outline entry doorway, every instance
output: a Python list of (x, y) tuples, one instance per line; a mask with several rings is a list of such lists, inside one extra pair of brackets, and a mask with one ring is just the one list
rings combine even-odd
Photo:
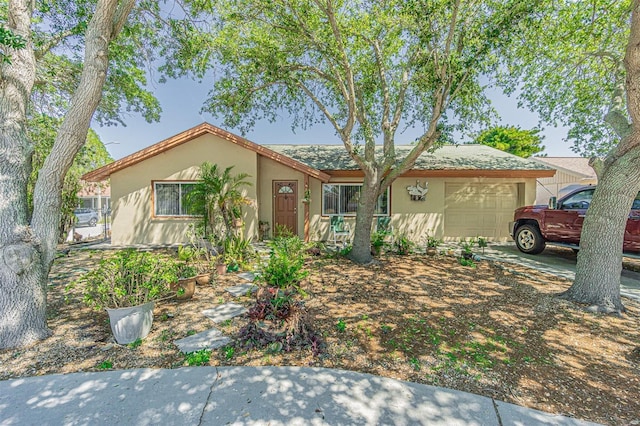
[(297, 181), (273, 181), (273, 221), (274, 225), (273, 229), (274, 237), (279, 227), (286, 227), (292, 234), (297, 235), (297, 225), (298, 221), (297, 216)]

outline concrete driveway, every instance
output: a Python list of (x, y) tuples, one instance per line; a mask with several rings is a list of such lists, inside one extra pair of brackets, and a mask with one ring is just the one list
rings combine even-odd
[[(503, 244), (492, 244), (486, 249), (483, 257), (492, 260), (515, 263), (545, 272), (551, 274), (573, 280), (575, 275), (577, 256), (571, 249), (560, 247), (548, 246), (541, 254), (535, 255), (529, 255), (519, 252), (514, 243), (505, 243)], [(621, 295), (640, 301), (640, 273), (632, 271), (624, 268), (621, 275)]]

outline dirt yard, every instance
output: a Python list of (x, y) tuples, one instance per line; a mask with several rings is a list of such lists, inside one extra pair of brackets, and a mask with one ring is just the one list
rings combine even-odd
[[(481, 262), (474, 268), (461, 266), (453, 256), (385, 256), (377, 266), (359, 267), (342, 258), (318, 257), (307, 262), (311, 273), (302, 286), (307, 295), (303, 300), (313, 327), (322, 337), (321, 353), (314, 357), (310, 350), (287, 352), (280, 350), (243, 351), (230, 346), (212, 352), (208, 365), (284, 365), (341, 368), (470, 392), (544, 411), (606, 424), (640, 424), (640, 304), (624, 298), (628, 312), (622, 318), (587, 313), (576, 306), (552, 297), (569, 286), (571, 282), (510, 264)], [(199, 286), (193, 299), (185, 302), (169, 301), (156, 304), (153, 331), (140, 345), (119, 346), (113, 342), (106, 313), (90, 311), (82, 302), (81, 288), (65, 291), (66, 285), (97, 262), (103, 252), (73, 251), (55, 262), (48, 290), (50, 338), (28, 349), (0, 351), (0, 379), (59, 373), (136, 368), (177, 368), (188, 363), (172, 341), (214, 326), (200, 311), (232, 300), (250, 307), (255, 298), (250, 295), (234, 298), (223, 289), (241, 282), (233, 273), (217, 277), (211, 285)], [(248, 321), (245, 315), (221, 324), (219, 328), (231, 337)]]

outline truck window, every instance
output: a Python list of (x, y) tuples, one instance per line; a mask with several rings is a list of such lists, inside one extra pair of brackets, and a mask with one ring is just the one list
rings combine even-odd
[(577, 209), (587, 209), (589, 206), (592, 199), (593, 195), (595, 189), (588, 189), (574, 194), (565, 199), (562, 204), (562, 209), (570, 209), (568, 210)]

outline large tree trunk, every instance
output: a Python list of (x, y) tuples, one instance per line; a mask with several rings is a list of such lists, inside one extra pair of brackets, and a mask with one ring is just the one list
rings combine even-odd
[[(40, 171), (34, 191), (34, 208), (31, 226), (27, 223), (26, 190), (33, 148), (26, 135), (26, 106), (29, 100), (35, 76), (35, 58), (32, 44), (12, 55), (12, 65), (3, 65), (0, 98), (0, 145), (3, 160), (0, 164), (0, 249), (4, 265), (0, 268), (0, 349), (23, 346), (47, 337), (49, 333), (46, 323), (46, 291), (47, 277), (54, 258), (59, 231), (62, 186), (64, 178), (76, 154), (85, 142), (91, 118), (100, 100), (108, 63), (108, 45), (122, 27), (136, 0), (126, 0), (119, 7), (118, 0), (99, 0), (94, 15), (89, 23), (85, 39), (85, 60), (81, 79), (51, 152)], [(9, 4), (9, 26), (30, 41), (31, 9), (32, 2), (28, 0), (15, 0)]]
[(596, 161), (592, 164), (598, 176), (598, 185), (586, 216), (581, 236), (581, 250), (578, 257), (575, 281), (569, 289), (560, 296), (569, 300), (590, 305), (590, 310), (612, 313), (620, 313), (625, 310), (620, 298), (620, 277), (622, 266), (622, 250), (625, 228), (633, 201), (640, 188), (640, 1), (634, 0), (631, 18), (631, 27), (624, 60), (626, 74), (624, 87), (627, 97), (627, 111), (632, 123), (629, 123), (622, 109), (621, 89), (615, 91), (611, 109), (604, 118), (620, 136), (621, 141), (607, 156), (603, 162)]
[(579, 303), (589, 304), (590, 310), (609, 313), (620, 313), (625, 310), (620, 297), (620, 276), (622, 268), (622, 248), (626, 224), (632, 204), (640, 188), (640, 151), (636, 149), (629, 152), (604, 169), (599, 179), (598, 186), (586, 215), (582, 232), (575, 281), (569, 289), (559, 296)]
[(31, 43), (30, 27), (32, 12), (32, 2), (28, 0), (14, 0), (9, 4), (8, 27), (27, 40), (27, 46), (17, 51), (9, 52), (12, 64), (1, 65), (0, 106), (0, 189), (0, 349), (25, 345), (48, 336), (45, 313), (46, 303), (46, 281), (37, 265), (41, 260), (39, 242), (28, 227), (27, 196), (27, 182), (31, 169), (30, 159), (34, 149), (26, 134), (26, 111), (35, 78), (36, 63)]
[(376, 176), (365, 176), (357, 208), (355, 230), (352, 250), (349, 257), (355, 262), (361, 264), (367, 264), (372, 262), (371, 247), (371, 228), (380, 188), (380, 183)]

